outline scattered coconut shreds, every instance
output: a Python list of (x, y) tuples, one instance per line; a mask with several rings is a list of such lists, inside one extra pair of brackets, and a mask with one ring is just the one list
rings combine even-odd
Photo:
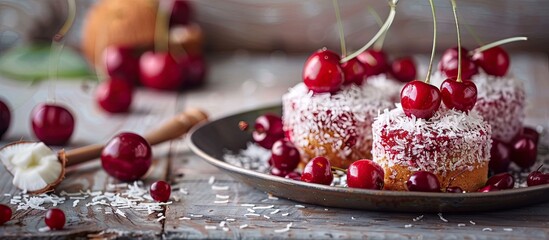
[(244, 225), (240, 225), (239, 228), (242, 229), (249, 227), (248, 226), (248, 224), (242, 224)]
[(473, 225), (476, 225), (476, 222), (475, 222), (471, 220), (472, 221), (468, 221)]
[(226, 223), (226, 221), (222, 221), (219, 223), (219, 227), (225, 227)]
[(483, 228), (482, 231), (490, 231), (491, 233), (492, 229), (490, 228)]
[(256, 205), (254, 204), (242, 204), (239, 206), (248, 207), (253, 207)]
[(289, 213), (283, 213), (280, 215), (285, 216), (289, 216), (291, 214)]
[(250, 208), (247, 208), (246, 210), (251, 213), (255, 213), (256, 211)]
[(159, 217), (163, 215), (163, 213), (161, 212), (159, 213), (155, 216)]
[(187, 217), (183, 217), (179, 218), (179, 220), (191, 220), (191, 218)]
[(156, 222), (159, 222), (165, 219), (167, 217), (164, 216), (159, 217), (157, 220), (156, 218)]
[(44, 226), (46, 227), (42, 227), (37, 230), (40, 232), (47, 232), (51, 230), (48, 226)]
[(180, 187), (179, 191), (181, 194), (188, 195), (189, 194), (187, 189), (181, 188)]
[(459, 227), (464, 227), (467, 225), (463, 223), (460, 223), (456, 225)]
[(272, 215), (277, 213), (280, 212), (280, 209), (276, 209), (270, 212), (271, 216)]
[(269, 219), (270, 219), (270, 217), (266, 215), (263, 215), (264, 218)]
[(252, 208), (254, 209), (270, 209), (274, 208), (274, 205), (269, 205), (267, 206), (258, 206)]
[(4, 196), (8, 197), (12, 195), (8, 193), (4, 193)]
[(443, 217), (442, 213), (438, 213), (438, 215), (441, 221), (446, 222), (448, 222), (448, 220)]
[(404, 228), (409, 228), (413, 227), (413, 224), (408, 224), (404, 225)]
[(424, 215), (421, 215), (417, 217), (412, 219), (414, 222), (421, 221), (419, 220), (423, 219)]
[(237, 220), (233, 218), (232, 218), (228, 218), (224, 220), (227, 222), (233, 222)]
[(222, 195), (216, 194), (216, 198), (221, 199), (228, 199), (231, 197), (228, 195)]
[(204, 226), (206, 230), (216, 230), (217, 228), (217, 226), (211, 226), (207, 225), (205, 226)]
[(244, 216), (249, 217), (257, 217), (262, 216), (260, 214), (252, 213), (246, 213), (248, 214), (244, 214)]
[(281, 233), (288, 232), (292, 226), (293, 224), (294, 223), (291, 223), (287, 224), (285, 228), (281, 229), (277, 229), (273, 231), (276, 233)]
[(229, 190), (229, 186), (224, 186), (212, 185), (211, 188), (212, 190), (217, 191), (224, 191)]
[(226, 232), (230, 230), (228, 227), (223, 227), (222, 230)]
[(208, 183), (209, 185), (213, 185), (215, 181), (215, 177), (213, 176), (212, 175), (209, 179)]
[(115, 213), (125, 218), (126, 218), (126, 217), (125, 213), (120, 210), (121, 209), (116, 209)]
[(78, 200), (74, 200), (73, 203), (73, 207), (76, 207), (80, 200), (76, 199)]
[(503, 232), (504, 231), (510, 232), (514, 230), (511, 228), (503, 228)]
[(303, 205), (295, 205), (296, 208), (305, 208), (305, 206)]
[(352, 220), (356, 220), (356, 218), (352, 216), (351, 218)]
[(225, 204), (229, 203), (229, 200), (227, 199), (225, 200), (218, 200), (214, 201), (214, 204)]
[(200, 214), (190, 214), (191, 217), (200, 218), (204, 216)]

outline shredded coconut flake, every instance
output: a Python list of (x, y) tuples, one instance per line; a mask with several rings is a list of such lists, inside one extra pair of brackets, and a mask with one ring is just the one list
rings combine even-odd
[(240, 225), (239, 228), (242, 229), (249, 227), (248, 226), (248, 224), (242, 224), (244, 225)]
[(414, 227), (413, 226), (413, 224), (407, 224), (403, 227), (408, 228)]
[(443, 217), (442, 213), (438, 213), (438, 215), (441, 221), (446, 222), (448, 222), (448, 220)]

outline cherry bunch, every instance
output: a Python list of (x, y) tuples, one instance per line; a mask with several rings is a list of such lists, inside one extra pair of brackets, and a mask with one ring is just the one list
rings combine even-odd
[[(161, 90), (180, 90), (201, 85), (204, 81), (206, 73), (206, 62), (200, 50), (192, 49), (193, 46), (188, 46), (183, 50), (170, 46), (170, 51), (166, 51), (168, 46), (157, 47), (157, 51), (145, 51), (139, 47), (129, 46), (108, 46), (103, 52), (102, 65), (109, 78), (100, 84), (96, 91), (96, 100), (99, 106), (107, 112), (113, 113), (128, 112), (132, 101), (133, 86), (139, 83), (146, 87)], [(192, 23), (192, 7), (187, 0), (161, 0), (161, 10), (167, 13), (171, 12), (169, 23), (169, 30), (171, 35), (194, 35), (201, 35), (198, 25)]]

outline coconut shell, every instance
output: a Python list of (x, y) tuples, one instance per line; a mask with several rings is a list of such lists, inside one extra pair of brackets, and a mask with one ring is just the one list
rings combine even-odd
[[(97, 58), (101, 56), (104, 49), (110, 45), (114, 45), (139, 48), (140, 47), (153, 46), (155, 41), (156, 18), (158, 10), (158, 0), (101, 0), (91, 8), (86, 17), (83, 29), (82, 42), (82, 51), (92, 66), (98, 64)], [(167, 36), (167, 30), (163, 31), (159, 31), (159, 34)]]
[[(63, 179), (65, 178), (66, 168), (67, 159), (65, 155), (65, 151), (63, 149), (58, 152), (58, 159), (60, 162), (62, 166), (61, 168), (61, 172), (57, 180), (47, 185), (43, 188), (35, 191), (28, 191), (28, 193), (35, 194), (39, 194), (53, 191), (56, 186), (60, 184)], [(18, 142), (13, 142), (6, 145), (1, 148), (0, 147), (0, 151), (7, 147), (12, 146), (16, 144), (33, 143), (35, 143), (31, 141), (16, 141)], [(9, 171), (8, 172), (13, 176), (13, 172)]]

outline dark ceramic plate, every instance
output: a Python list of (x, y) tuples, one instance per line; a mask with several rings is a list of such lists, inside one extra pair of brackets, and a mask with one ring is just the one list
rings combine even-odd
[(388, 191), (382, 191), (335, 187), (306, 183), (270, 175), (234, 166), (224, 161), (223, 157), (227, 150), (236, 152), (245, 148), (247, 143), (251, 141), (251, 133), (239, 131), (238, 124), (240, 120), (253, 123), (258, 116), (268, 112), (281, 113), (281, 106), (275, 106), (241, 113), (216, 120), (202, 125), (194, 129), (190, 135), (191, 149), (209, 163), (227, 172), (235, 178), (251, 186), (263, 191), (271, 193), (276, 196), (301, 202), (329, 207), (334, 207), (383, 211), (408, 212), (460, 212), (487, 211), (525, 206), (549, 200), (549, 185), (545, 185), (494, 192), (484, 193), (466, 193), (460, 194)]

